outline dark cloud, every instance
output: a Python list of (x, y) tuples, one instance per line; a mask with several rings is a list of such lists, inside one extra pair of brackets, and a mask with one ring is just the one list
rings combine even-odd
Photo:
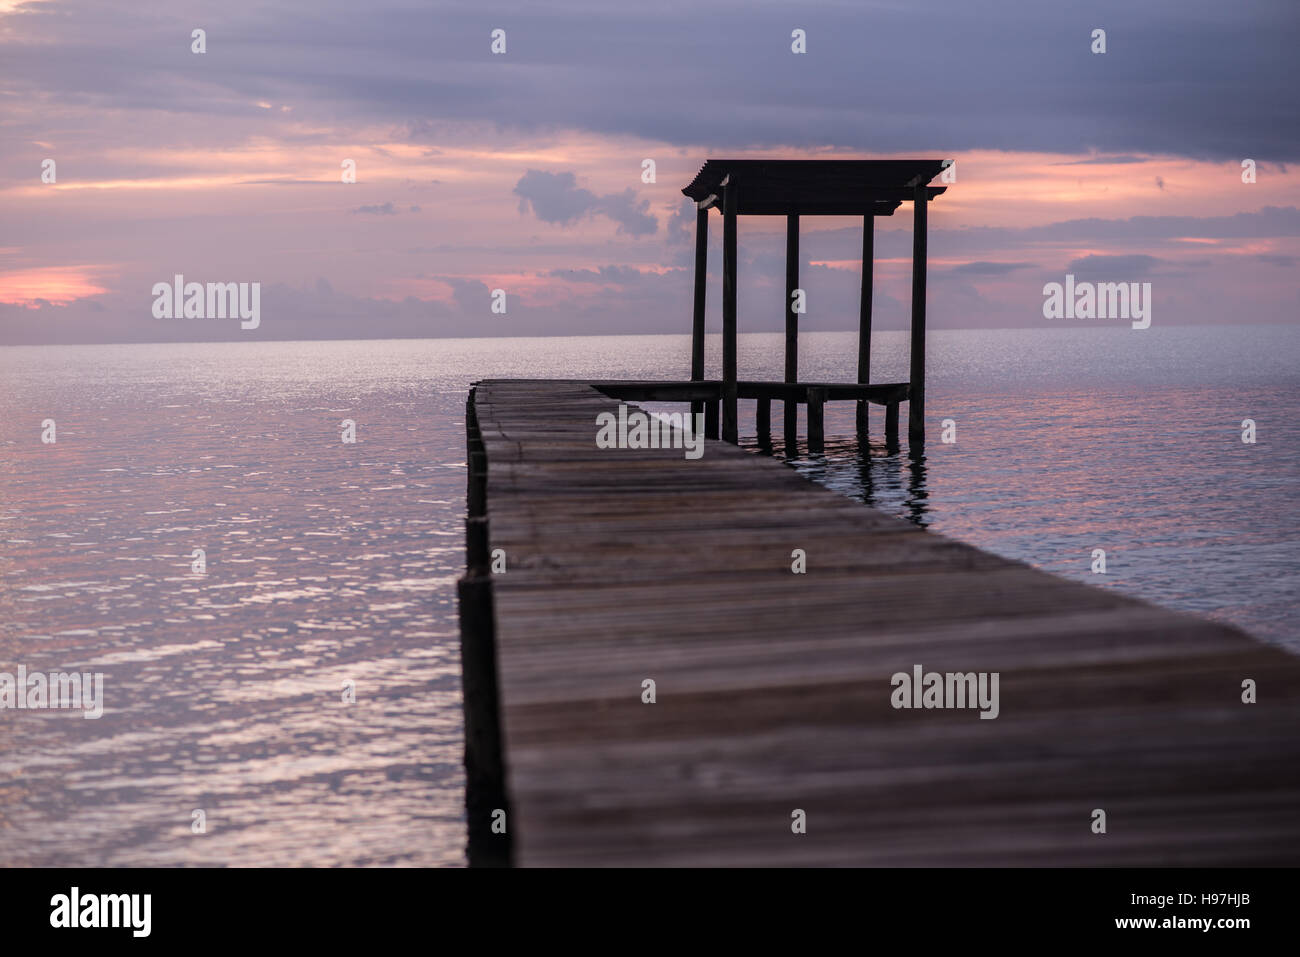
[(1148, 275), (1158, 266), (1165, 265), (1164, 261), (1156, 257), (1142, 254), (1131, 255), (1091, 255), (1071, 260), (1065, 269), (1081, 280), (1128, 281)]
[(519, 210), (524, 213), (530, 210), (541, 221), (558, 225), (568, 225), (594, 214), (602, 214), (619, 224), (619, 232), (634, 236), (642, 236), (656, 233), (658, 220), (648, 213), (648, 200), (638, 198), (630, 188), (621, 193), (599, 195), (577, 186), (575, 173), (569, 172), (552, 173), (530, 168), (515, 185), (513, 192), (520, 197)]
[(1005, 275), (1020, 269), (1033, 268), (1036, 264), (1025, 262), (1002, 262), (974, 261), (955, 266), (947, 271), (953, 274), (963, 275), (996, 276)]
[[(991, 4), (936, 0), (920, 4), (847, 4), (833, 0), (758, 6), (734, 0), (703, 4), (558, 0), (543, 7), (521, 0), (494, 3), (491, 24), (473, 4), (442, 6), (434, 17), (422, 5), (380, 0), (362, 6), (349, 0), (285, 0), (273, 5), (228, 8), (208, 28), (208, 54), (189, 53), (191, 25), (212, 19), (208, 4), (187, 0), (147, 10), (131, 0), (97, 3), (50, 0), (9, 15), (12, 28), (0, 40), (0, 82), (6, 90), (63, 108), (79, 104), (111, 117), (121, 110), (163, 111), (177, 140), (204, 136), (183, 118), (233, 117), (247, 136), (297, 123), (303, 131), (369, 122), (391, 123), (434, 150), (451, 124), (472, 121), (525, 130), (581, 129), (719, 148), (823, 145), (884, 152), (933, 150), (945, 155), (972, 149), (1168, 154), (1201, 158), (1293, 161), (1300, 153), (1300, 124), (1294, 123), (1300, 20), (1294, 0), (1252, 0), (1189, 6), (1187, 0), (1095, 0), (1084, 7), (1019, 0)], [(488, 53), (492, 22), (508, 29), (508, 54)], [(1105, 23), (1109, 53), (1090, 53), (1090, 31)], [(807, 31), (808, 53), (792, 54), (789, 34), (795, 25)]]
[(577, 187), (575, 174), (571, 172), (553, 173), (530, 169), (515, 185), (513, 192), (521, 197), (519, 205), (521, 214), (531, 211), (543, 222), (564, 225), (576, 222), (595, 209), (600, 199), (592, 192)]

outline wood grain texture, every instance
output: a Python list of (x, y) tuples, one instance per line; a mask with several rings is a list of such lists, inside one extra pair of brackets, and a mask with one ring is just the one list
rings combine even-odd
[[(487, 462), (486, 503), (491, 547), (506, 550), (508, 572), (491, 576), (501, 723), (515, 862), (520, 865), (1161, 865), (1296, 864), (1300, 858), (1300, 660), (1225, 626), (1052, 576), (915, 527), (812, 484), (779, 462), (712, 440), (695, 462), (676, 450), (598, 449), (595, 417), (618, 403), (582, 382), (498, 380), (477, 385), (474, 408)], [(928, 672), (1000, 672), (1000, 717), (981, 721), (976, 710), (897, 710), (890, 706), (891, 675), (919, 664)], [(1258, 682), (1259, 704), (1240, 702), (1244, 678)], [(1089, 830), (1095, 807), (1107, 811), (1107, 834)], [(792, 810), (807, 812), (807, 834), (791, 833)], [(790, 571), (795, 548), (807, 552), (807, 574)], [(657, 682), (657, 703), (641, 703), (645, 678)]]

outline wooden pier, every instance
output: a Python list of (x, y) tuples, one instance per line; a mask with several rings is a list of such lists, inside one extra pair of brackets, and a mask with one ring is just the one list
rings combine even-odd
[[(467, 406), (469, 469), (468, 571), (460, 586), (465, 692), (470, 857), (473, 864), (661, 866), (726, 865), (1201, 865), (1300, 864), (1300, 660), (1231, 628), (1050, 575), (945, 538), (816, 486), (774, 459), (711, 439), (697, 461), (674, 449), (602, 449), (595, 446), (596, 416), (618, 407), (616, 383), (510, 380), (478, 383)], [(999, 715), (987, 721), (974, 709), (895, 709), (891, 675), (923, 671), (999, 673)], [(1256, 682), (1258, 703), (1242, 703), (1246, 680)], [(793, 572), (795, 549), (805, 552), (806, 573)], [(643, 703), (645, 680), (654, 681), (655, 703)]]

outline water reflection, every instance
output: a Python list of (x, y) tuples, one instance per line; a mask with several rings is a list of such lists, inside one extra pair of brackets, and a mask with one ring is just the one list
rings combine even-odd
[(931, 494), (927, 480), (927, 459), (923, 449), (915, 452), (905, 446), (871, 438), (863, 445), (855, 435), (828, 437), (822, 453), (810, 452), (805, 438), (784, 431), (779, 441), (761, 433), (742, 440), (742, 446), (781, 459), (807, 478), (870, 506), (904, 518), (921, 527), (927, 527), (933, 519), (929, 516)]

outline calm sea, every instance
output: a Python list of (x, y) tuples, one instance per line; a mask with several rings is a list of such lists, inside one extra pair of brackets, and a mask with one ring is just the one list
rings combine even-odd
[[(690, 363), (686, 336), (0, 348), (0, 672), (79, 671), (105, 674), (105, 715), (96, 721), (62, 711), (0, 711), (0, 865), (434, 865), (463, 863), (461, 728), (454, 584), (463, 562), (464, 401), (467, 384), (480, 377), (681, 377)], [(923, 460), (856, 446), (849, 405), (829, 409), (827, 454), (792, 461), (807, 476), (914, 522), (1059, 574), (1237, 624), (1264, 639), (1300, 651), (1300, 509), (1300, 333), (1291, 327), (1224, 327), (930, 333), (930, 441)], [(856, 337), (826, 332), (803, 339), (803, 379), (851, 379)], [(780, 336), (752, 335), (741, 337), (740, 367), (746, 377), (780, 377)], [(906, 379), (906, 336), (877, 335), (873, 381)], [(743, 441), (753, 447), (752, 407), (742, 409)], [(340, 442), (342, 420), (356, 422), (356, 445)], [(1095, 548), (1106, 550), (1107, 574), (1090, 572)], [(953, 420), (957, 442), (940, 443), (940, 420)], [(1257, 443), (1241, 442), (1245, 418), (1256, 421)], [(43, 420), (54, 419), (57, 443), (42, 444)], [(206, 573), (191, 572), (194, 549), (205, 551)], [(873, 410), (873, 440), (884, 437), (880, 410)]]

